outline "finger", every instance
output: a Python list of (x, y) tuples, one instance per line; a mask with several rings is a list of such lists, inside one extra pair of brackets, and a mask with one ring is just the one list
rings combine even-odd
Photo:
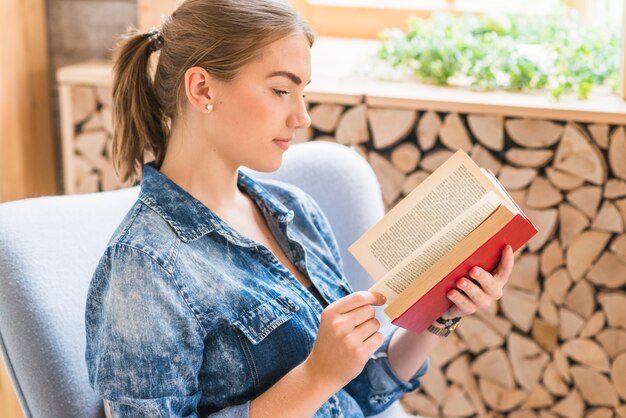
[(464, 314), (459, 308), (459, 307), (454, 304), (451, 305), (451, 306), (446, 312), (447, 317), (451, 318), (460, 317), (464, 316)]
[(352, 325), (353, 323), (353, 327), (357, 327), (368, 320), (375, 317), (375, 308), (371, 305), (368, 304), (355, 309), (347, 313), (343, 314)]
[[(496, 300), (502, 298), (502, 290), (503, 284), (499, 281), (490, 273), (484, 270), (477, 266), (474, 266), (470, 271), (470, 277), (476, 281), (479, 287), (493, 299)], [(456, 284), (461, 290), (466, 291), (462, 286), (462, 279)]]
[(380, 332), (376, 332), (373, 334), (363, 342), (365, 349), (371, 353), (373, 353), (380, 347), (381, 347), (384, 342), (385, 338), (383, 334)]
[(480, 308), (486, 309), (491, 305), (492, 301), (492, 297), (485, 292), (482, 288), (471, 280), (463, 278), (457, 281), (457, 286), (469, 297), (473, 304)]
[(338, 300), (332, 303), (329, 307), (332, 305), (332, 309), (339, 313), (345, 313), (365, 305), (380, 305), (384, 304), (384, 297), (380, 294), (367, 291), (357, 291)]
[(354, 336), (360, 341), (364, 341), (368, 339), (371, 335), (379, 331), (380, 327), (380, 322), (376, 318), (372, 318), (362, 324), (358, 326), (354, 329)]
[(450, 291), (447, 294), (451, 301), (459, 308), (463, 315), (469, 315), (475, 313), (478, 309), (476, 305), (465, 295), (461, 291), (454, 289)]
[(512, 248), (509, 244), (503, 249), (501, 259), (494, 275), (497, 280), (506, 282), (511, 274), (514, 264), (514, 258)]

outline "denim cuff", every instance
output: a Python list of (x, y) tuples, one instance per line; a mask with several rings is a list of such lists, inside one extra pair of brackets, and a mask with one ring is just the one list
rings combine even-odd
[(400, 378), (393, 369), (388, 358), (388, 347), (393, 336), (400, 328), (396, 327), (386, 336), (384, 343), (377, 351), (374, 356), (376, 357), (378, 362), (388, 375), (402, 390), (402, 392), (406, 393), (417, 389), (420, 385), (421, 378), (426, 374), (430, 366), (430, 357), (427, 358), (417, 372), (407, 381)]

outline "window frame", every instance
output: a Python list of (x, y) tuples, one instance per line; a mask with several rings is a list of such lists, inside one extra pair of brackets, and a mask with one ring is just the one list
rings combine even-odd
[[(377, 39), (379, 31), (387, 27), (398, 27), (406, 31), (408, 27), (407, 15), (412, 14), (421, 18), (427, 18), (432, 15), (433, 9), (421, 8), (412, 9), (404, 8), (382, 8), (366, 6), (319, 4), (312, 3), (308, 0), (290, 0), (293, 5), (312, 27), (317, 36), (371, 39)], [(358, 15), (358, 19), (353, 18)]]
[[(387, 8), (362, 5), (358, 6), (343, 4), (338, 0), (338, 4), (312, 3), (308, 0), (290, 0), (292, 4), (311, 26), (315, 32), (317, 36), (347, 38), (378, 39), (378, 34), (383, 28), (396, 27), (406, 32), (408, 28), (407, 16), (411, 14), (421, 18), (429, 18), (434, 11), (446, 11), (454, 14), (471, 13), (480, 13), (480, 11), (463, 9), (455, 6), (455, 0), (446, 0), (447, 7), (434, 10), (433, 8)], [(621, 66), (619, 96), (626, 101), (626, 5), (625, 3), (622, 24), (622, 45), (620, 62)], [(358, 15), (358, 19), (353, 18)]]
[[(444, 0), (434, 3), (443, 3), (440, 7), (424, 5), (419, 7), (402, 7), (402, 3), (409, 3), (408, 1), (402, 2), (397, 5), (384, 6), (384, 0), (360, 0), (350, 2), (339, 0), (289, 0), (311, 25), (319, 36), (376, 39), (379, 31), (387, 27), (397, 27), (404, 30), (408, 29), (408, 15), (414, 15), (420, 18), (428, 18), (435, 12), (448, 12), (453, 14), (480, 13), (488, 12), (483, 6), (469, 7), (465, 1), (460, 5), (454, 4), (459, 0)], [(541, 14), (535, 10), (534, 14)], [(358, 15), (360, 19), (353, 19)]]

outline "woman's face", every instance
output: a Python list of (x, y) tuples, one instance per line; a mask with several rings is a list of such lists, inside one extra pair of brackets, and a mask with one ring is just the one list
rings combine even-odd
[(306, 109), (302, 91), (310, 80), (310, 45), (304, 34), (295, 34), (272, 43), (264, 49), (261, 58), (243, 67), (235, 79), (227, 83), (218, 83), (214, 91), (213, 110), (207, 119), (213, 144), (228, 164), (242, 165), (257, 171), (268, 172), (277, 170), (282, 162), (282, 156), (290, 142), (278, 142), (276, 139), (292, 139), (297, 128), (307, 128), (310, 124), (310, 118)]

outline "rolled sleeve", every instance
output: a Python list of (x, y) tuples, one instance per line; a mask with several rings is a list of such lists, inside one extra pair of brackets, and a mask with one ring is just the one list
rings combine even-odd
[(423, 364), (413, 377), (407, 381), (399, 378), (391, 366), (387, 355), (387, 351), (391, 338), (399, 328), (392, 326), (386, 330), (387, 333), (383, 344), (369, 359), (360, 375), (355, 378), (344, 388), (355, 400), (361, 408), (364, 415), (368, 416), (380, 413), (386, 409), (403, 395), (420, 387), (422, 377), (427, 373), (430, 363), (430, 358), (426, 359)]

